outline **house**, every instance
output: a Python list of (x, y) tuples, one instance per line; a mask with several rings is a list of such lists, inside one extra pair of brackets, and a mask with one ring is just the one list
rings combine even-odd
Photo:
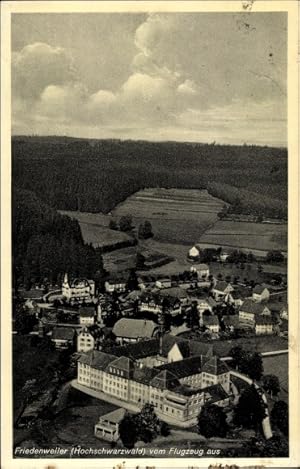
[(146, 312), (151, 312), (157, 314), (161, 313), (163, 308), (162, 297), (156, 293), (148, 292), (143, 292), (139, 299), (139, 306), (138, 304), (139, 311), (143, 312), (148, 311)]
[(126, 291), (128, 279), (128, 277), (119, 275), (117, 276), (113, 276), (111, 275), (109, 279), (105, 281), (105, 291), (108, 293), (118, 292), (119, 293)]
[(288, 309), (287, 305), (283, 305), (280, 310), (279, 315), (280, 315), (280, 319), (284, 320), (288, 320)]
[(77, 338), (77, 352), (87, 352), (94, 349), (95, 347), (96, 340), (95, 339), (95, 334), (89, 328), (85, 327), (78, 333)]
[(200, 249), (199, 249), (195, 246), (193, 246), (190, 250), (189, 248), (188, 254), (187, 256), (189, 261), (195, 262), (199, 261), (200, 257)]
[[(159, 418), (167, 420), (171, 418), (174, 423), (187, 422), (187, 425), (194, 425), (202, 406), (206, 403), (212, 403), (222, 407), (228, 405), (231, 399), (230, 380), (230, 371), (226, 364), (216, 357), (198, 355), (152, 367), (144, 365), (124, 355), (119, 356), (97, 351), (93, 351), (81, 355), (77, 362), (78, 370), (77, 381), (84, 387), (100, 391), (107, 395), (132, 404), (141, 408), (146, 403), (152, 404)], [(127, 345), (127, 351), (132, 355), (131, 348), (135, 348), (140, 343)], [(103, 425), (100, 424), (99, 437), (103, 437)], [(107, 423), (112, 420), (112, 416), (104, 416)], [(115, 419), (119, 422), (120, 415), (117, 415)], [(105, 428), (110, 427), (109, 423)], [(115, 347), (119, 349), (124, 347)]]
[(212, 293), (216, 301), (220, 301), (224, 300), (227, 294), (232, 292), (234, 289), (231, 284), (224, 281), (218, 281), (212, 290)]
[(207, 279), (210, 273), (209, 267), (207, 264), (201, 263), (200, 264), (196, 264), (190, 268), (191, 273), (192, 272), (196, 272), (198, 277), (198, 279)]
[(194, 298), (193, 296), (192, 300), (197, 302), (197, 308), (200, 314), (207, 310), (211, 312), (213, 312), (213, 309), (217, 304), (214, 298), (210, 297)]
[(203, 322), (203, 326), (212, 333), (218, 334), (220, 330), (220, 326), (219, 321), (217, 316), (203, 316), (202, 320)]
[(69, 282), (67, 272), (64, 276), (62, 287), (62, 295), (66, 302), (72, 304), (76, 304), (91, 303), (95, 296), (95, 283), (93, 280), (89, 280), (84, 278), (75, 278), (73, 281)]
[(166, 278), (157, 279), (155, 283), (156, 287), (162, 289), (167, 288), (171, 288), (172, 285), (171, 280), (169, 277), (164, 277)]
[(116, 342), (120, 344), (132, 342), (136, 342), (143, 339), (149, 339), (153, 337), (157, 334), (159, 330), (159, 326), (155, 323), (153, 321), (141, 319), (136, 319), (122, 318), (115, 323), (112, 331), (116, 338)]
[(184, 306), (188, 305), (189, 301), (189, 296), (185, 289), (178, 287), (170, 287), (172, 288), (167, 288), (160, 291), (160, 296), (164, 298), (165, 297), (173, 298), (179, 301), (182, 306)]
[(224, 315), (222, 319), (225, 329), (225, 331), (229, 332), (233, 332), (240, 328), (239, 320), (239, 316), (237, 315)]
[(264, 334), (265, 335), (269, 335), (274, 333), (274, 322), (271, 317), (265, 316), (256, 316), (255, 321), (255, 331), (256, 335), (260, 335)]
[(181, 314), (182, 310), (181, 305), (181, 300), (174, 296), (162, 293), (162, 291), (157, 292), (143, 292), (140, 296), (138, 308), (140, 312), (151, 312), (156, 314), (160, 314), (165, 308), (169, 313), (174, 316), (180, 314)]
[(256, 285), (252, 293), (252, 299), (257, 302), (268, 301), (270, 297), (270, 291), (265, 287), (261, 285)]
[(224, 298), (224, 302), (227, 303), (236, 307), (240, 307), (243, 304), (244, 300), (241, 295), (239, 291), (234, 290), (231, 292), (226, 294)]
[(256, 316), (271, 316), (271, 312), (268, 307), (264, 304), (255, 302), (251, 299), (246, 299), (242, 305), (239, 309), (239, 315), (240, 323), (249, 324), (250, 324), (254, 326)]
[(126, 414), (126, 410), (124, 408), (120, 408), (101, 416), (100, 417), (94, 428), (94, 435), (98, 438), (108, 441), (112, 441), (116, 442), (119, 438), (119, 424), (124, 418)]
[(51, 340), (54, 344), (56, 349), (67, 349), (73, 346), (74, 344), (75, 339), (76, 335), (75, 329), (74, 329), (70, 327), (54, 327), (53, 331), (52, 332)]
[(227, 258), (228, 260), (229, 254), (227, 252), (223, 251), (222, 251), (219, 256), (219, 260), (222, 262), (226, 262)]
[(81, 307), (79, 311), (79, 317), (80, 325), (94, 325), (95, 321), (96, 312), (94, 307)]

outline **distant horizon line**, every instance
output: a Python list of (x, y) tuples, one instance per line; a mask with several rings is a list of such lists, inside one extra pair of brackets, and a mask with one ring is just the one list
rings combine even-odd
[(11, 134), (11, 138), (46, 138), (69, 139), (78, 140), (101, 141), (107, 141), (136, 142), (159, 143), (168, 143), (191, 144), (195, 145), (228, 146), (248, 146), (263, 147), (283, 149), (287, 149), (287, 144), (274, 144), (252, 143), (228, 143), (212, 141), (213, 142), (203, 142), (190, 140), (168, 140), (170, 139), (162, 140), (152, 140), (144, 138), (130, 138), (108, 137), (79, 137), (64, 135), (57, 135), (53, 134), (49, 135), (31, 134)]

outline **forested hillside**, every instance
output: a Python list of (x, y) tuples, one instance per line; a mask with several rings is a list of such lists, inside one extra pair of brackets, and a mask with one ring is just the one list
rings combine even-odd
[(100, 281), (103, 274), (103, 268), (101, 252), (83, 242), (78, 222), (66, 216), (61, 215), (40, 200), (30, 191), (15, 189), (13, 193), (13, 223), (12, 227), (13, 245), (13, 267), (15, 287), (22, 283), (29, 288), (31, 283), (40, 282), (60, 282), (64, 272), (68, 272), (72, 276), (86, 276)]
[(189, 188), (208, 188), (212, 194), (232, 204), (237, 213), (252, 213), (281, 218), (287, 215), (287, 149), (252, 146), (205, 145), (193, 143), (99, 140), (94, 141), (54, 137), (14, 137), (12, 145), (14, 185), (34, 192), (44, 201), (55, 209), (97, 212), (108, 212), (120, 202), (134, 192), (144, 187)]

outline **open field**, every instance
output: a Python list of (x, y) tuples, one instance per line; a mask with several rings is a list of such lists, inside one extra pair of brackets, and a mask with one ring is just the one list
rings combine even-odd
[(115, 219), (128, 214), (133, 217), (133, 221), (136, 226), (147, 219), (151, 222), (155, 239), (164, 242), (187, 244), (192, 244), (211, 226), (218, 220), (217, 214), (220, 212), (225, 202), (210, 195), (206, 190), (153, 188), (141, 190), (137, 192), (118, 205), (112, 212)]
[(283, 355), (266, 357), (263, 358), (264, 374), (273, 374), (279, 378), (281, 389), (279, 396), (280, 399), (287, 401), (288, 399), (288, 354)]
[(287, 224), (275, 224), (243, 222), (227, 221), (223, 221), (219, 220), (215, 225), (207, 230), (201, 237), (199, 241), (200, 246), (206, 244), (220, 246), (227, 246), (233, 248), (245, 248), (253, 250), (253, 252), (258, 251), (280, 250), (286, 253), (287, 247)]
[(113, 245), (126, 242), (131, 242), (132, 238), (125, 233), (109, 229), (108, 227), (111, 217), (101, 214), (95, 214), (83, 212), (83, 213), (75, 211), (60, 211), (60, 213), (75, 219), (79, 222), (84, 242), (90, 244), (90, 243), (95, 247), (106, 248)]

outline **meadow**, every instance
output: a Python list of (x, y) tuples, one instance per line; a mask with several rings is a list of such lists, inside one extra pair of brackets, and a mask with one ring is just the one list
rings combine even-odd
[(152, 225), (155, 240), (166, 243), (171, 243), (188, 245), (194, 244), (199, 237), (210, 227), (215, 224), (218, 219), (217, 215), (225, 204), (225, 202), (210, 195), (206, 190), (180, 189), (151, 188), (138, 191), (121, 203), (112, 211), (112, 215), (116, 218), (129, 214), (133, 217), (133, 224), (137, 226), (145, 220), (149, 220)]
[(110, 217), (102, 214), (95, 214), (83, 212), (83, 213), (76, 211), (60, 211), (60, 213), (75, 219), (79, 222), (83, 239), (85, 243), (94, 245), (92, 247), (108, 248), (115, 245), (132, 242), (132, 238), (123, 232), (112, 230), (108, 228)]
[(200, 238), (199, 242), (200, 246), (205, 244), (220, 246), (226, 246), (237, 249), (242, 248), (252, 249), (258, 251), (280, 250), (286, 253), (287, 247), (287, 224), (274, 224), (247, 222), (240, 222), (219, 220), (216, 224), (205, 232)]

